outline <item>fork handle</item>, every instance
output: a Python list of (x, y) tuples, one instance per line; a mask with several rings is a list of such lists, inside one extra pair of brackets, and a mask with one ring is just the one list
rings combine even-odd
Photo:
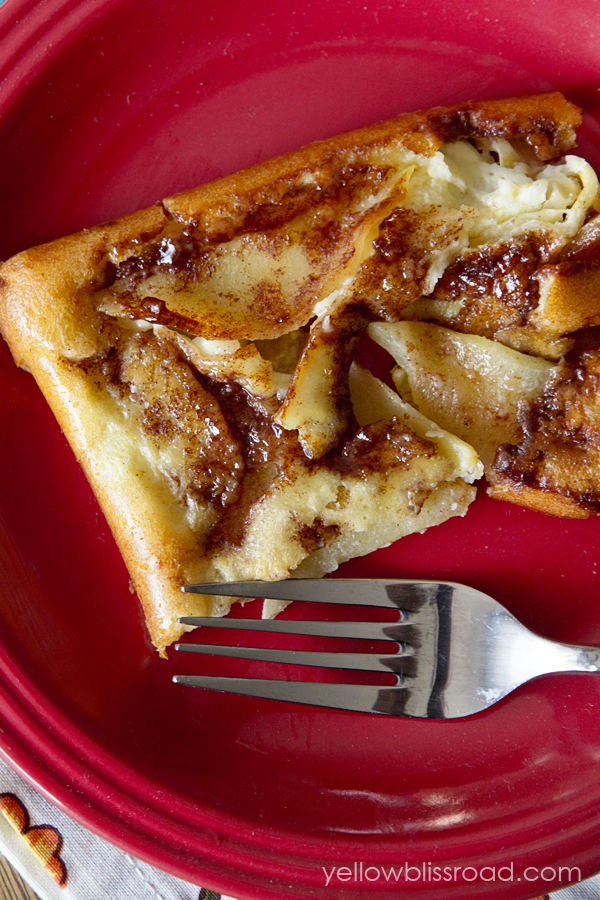
[(548, 640), (547, 644), (553, 649), (553, 653), (546, 656), (547, 674), (562, 672), (577, 671), (591, 673), (600, 672), (600, 650), (592, 647), (562, 644)]

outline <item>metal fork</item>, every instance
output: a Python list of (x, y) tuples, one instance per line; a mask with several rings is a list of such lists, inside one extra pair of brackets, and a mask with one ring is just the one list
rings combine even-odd
[(195, 675), (173, 677), (176, 683), (246, 695), (333, 708), (399, 716), (446, 719), (479, 713), (534, 677), (555, 672), (600, 672), (600, 649), (562, 644), (541, 637), (531, 632), (500, 604), (482, 592), (457, 583), (425, 581), (361, 579), (289, 580), (271, 583), (251, 582), (188, 585), (183, 590), (196, 593), (397, 608), (399, 612), (398, 622), (356, 622), (275, 620), (181, 617), (180, 623), (211, 628), (252, 630), (277, 634), (296, 634), (387, 641), (390, 645), (388, 654), (306, 651), (178, 643), (175, 649), (238, 658), (367, 671), (391, 672), (397, 675), (397, 685), (386, 686)]

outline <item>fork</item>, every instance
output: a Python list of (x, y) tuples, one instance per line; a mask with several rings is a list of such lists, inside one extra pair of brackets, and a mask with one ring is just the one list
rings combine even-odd
[(478, 590), (453, 582), (367, 579), (292, 579), (278, 582), (245, 582), (187, 585), (183, 591), (216, 595), (395, 608), (399, 614), (397, 622), (349, 622), (180, 617), (180, 623), (211, 628), (252, 630), (274, 634), (299, 634), (389, 642), (389, 652), (324, 652), (179, 643), (175, 649), (247, 659), (343, 669), (395, 673), (398, 684), (390, 686), (196, 675), (175, 675), (175, 683), (251, 696), (339, 709), (398, 716), (438, 719), (461, 717), (481, 712), (526, 682), (541, 675), (560, 672), (600, 672), (600, 650), (592, 647), (569, 645), (548, 640), (530, 631), (499, 603)]

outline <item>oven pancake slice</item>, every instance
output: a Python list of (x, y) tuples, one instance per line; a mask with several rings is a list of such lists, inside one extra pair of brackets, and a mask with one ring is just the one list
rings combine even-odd
[[(181, 593), (185, 582), (320, 575), (334, 570), (341, 562), (466, 512), (484, 468), (468, 434), (451, 433), (355, 363), (370, 324), (438, 316), (462, 330), (482, 331), (485, 305), (457, 292), (463, 272), (476, 259), (510, 260), (512, 247), (530, 255), (523, 294), (511, 293), (501, 265), (485, 270), (505, 296), (508, 313), (495, 303), (487, 337), (555, 349), (561, 341), (572, 346), (571, 325), (596, 314), (588, 308), (570, 319), (566, 329), (547, 323), (558, 303), (556, 289), (576, 256), (594, 247), (593, 217), (598, 206), (598, 182), (589, 164), (570, 154), (581, 115), (559, 93), (533, 97), (465, 104), (411, 114), (321, 142), (165, 200), (148, 209), (20, 253), (0, 266), (0, 327), (17, 363), (31, 372), (49, 402), (107, 517), (144, 609), (151, 639), (161, 654), (182, 632), (178, 615), (225, 615), (232, 600)], [(498, 473), (498, 485), (507, 483), (517, 463), (514, 459)], [(538, 278), (544, 289), (535, 296), (531, 284)]]

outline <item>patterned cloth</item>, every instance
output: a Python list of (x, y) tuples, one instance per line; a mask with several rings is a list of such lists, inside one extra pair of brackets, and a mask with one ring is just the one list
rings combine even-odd
[[(91, 833), (49, 802), (0, 759), (0, 851), (42, 900), (234, 900), (176, 878), (140, 861)], [(600, 896), (600, 875), (585, 882), (533, 900), (597, 900)]]
[(88, 831), (50, 803), (0, 759), (0, 851), (42, 900), (220, 900), (219, 895), (171, 876), (135, 858)]

